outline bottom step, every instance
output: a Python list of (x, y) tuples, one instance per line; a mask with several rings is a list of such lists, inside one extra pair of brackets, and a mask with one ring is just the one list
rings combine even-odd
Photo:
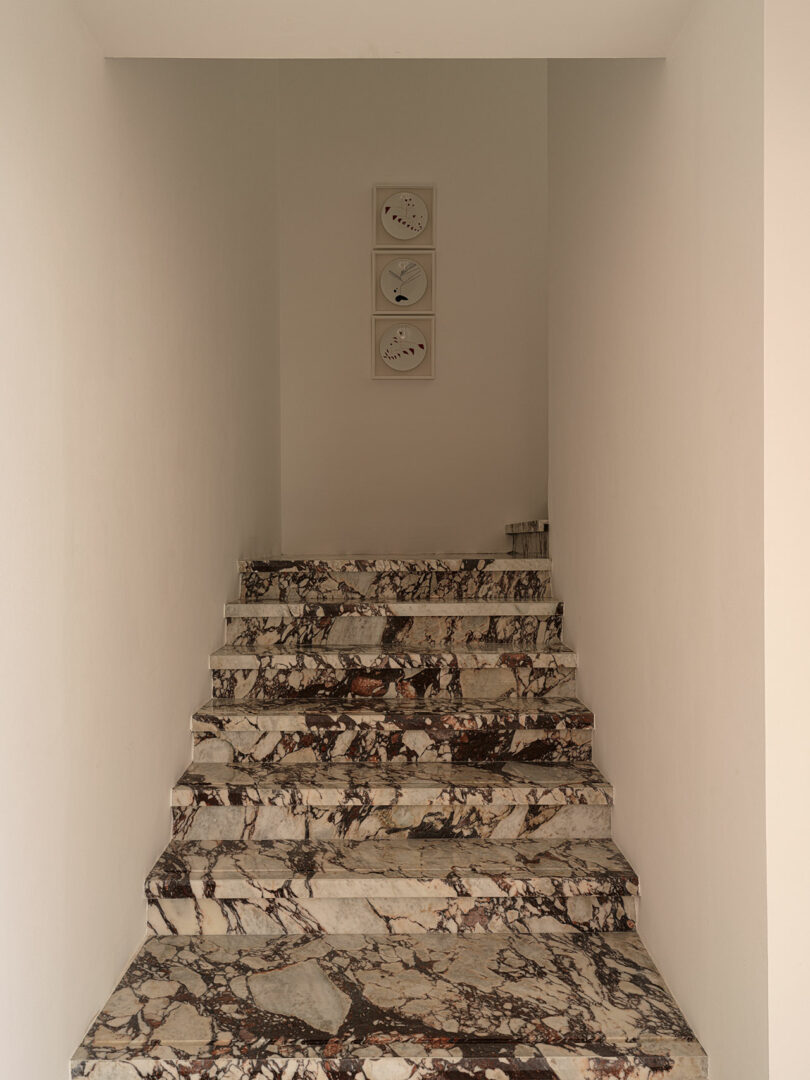
[(106, 1080), (248, 1080), (282, 1077), (286, 1080), (425, 1080), (437, 1077), (524, 1077), (533, 1080), (569, 1080), (611, 1076), (629, 1080), (694, 1080), (708, 1075), (705, 1055), (635, 933), (600, 934), (494, 935), (459, 937), (454, 935), (285, 937), (156, 937), (147, 941), (89, 1031), (72, 1062), (72, 1076)]

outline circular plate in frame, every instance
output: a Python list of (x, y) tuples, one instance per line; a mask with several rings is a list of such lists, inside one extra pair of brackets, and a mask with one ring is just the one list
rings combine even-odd
[(397, 258), (389, 261), (380, 272), (380, 289), (385, 298), (391, 303), (404, 308), (419, 302), (426, 292), (428, 285), (427, 272), (421, 264), (411, 259)]
[(428, 352), (426, 339), (419, 328), (409, 324), (404, 323), (392, 327), (383, 334), (379, 344), (380, 357), (388, 367), (395, 371), (404, 372), (411, 371), (424, 361)]
[(426, 203), (417, 193), (406, 191), (398, 191), (383, 200), (380, 215), (383, 227), (390, 236), (398, 240), (413, 240), (424, 232), (429, 222), (429, 213)]

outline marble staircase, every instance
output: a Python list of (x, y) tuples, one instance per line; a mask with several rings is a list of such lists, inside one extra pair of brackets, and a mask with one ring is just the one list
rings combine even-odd
[(225, 645), (210, 658), (213, 697), (192, 718), (193, 760), (172, 791), (172, 839), (146, 880), (147, 938), (74, 1056), (71, 1074), (101, 1080), (350, 1080), (420, 1080), (435, 1077), (483, 1080), (694, 1080), (707, 1075), (706, 1057), (636, 935), (638, 878), (610, 838), (613, 789), (591, 761), (592, 713), (576, 697), (576, 655), (562, 643), (563, 605), (551, 596), (546, 523), (522, 523), (513, 534), (531, 555), (272, 559), (240, 563), (240, 597), (225, 608)]

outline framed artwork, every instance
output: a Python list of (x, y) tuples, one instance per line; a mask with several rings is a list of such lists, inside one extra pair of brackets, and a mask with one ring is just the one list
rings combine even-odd
[(373, 311), (383, 313), (406, 310), (409, 314), (434, 312), (435, 308), (435, 253), (431, 251), (396, 250), (373, 251), (372, 258)]
[(378, 315), (372, 316), (372, 377), (378, 379), (431, 379), (435, 377), (435, 319), (431, 316), (411, 317), (404, 313), (399, 316)]
[(436, 201), (434, 185), (378, 184), (373, 188), (373, 245), (378, 248), (418, 247), (430, 248), (435, 246), (436, 239), (435, 210)]

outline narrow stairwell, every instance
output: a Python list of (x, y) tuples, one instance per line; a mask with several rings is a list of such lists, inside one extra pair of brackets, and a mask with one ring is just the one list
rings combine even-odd
[[(172, 792), (173, 838), (146, 880), (149, 936), (73, 1057), (72, 1075), (97, 1080), (276, 1080), (420, 1080), (428, 1077), (545, 1080), (691, 1080), (707, 1075), (707, 1059), (634, 931), (639, 882), (610, 837), (612, 788), (591, 762), (592, 713), (576, 699), (576, 656), (561, 643), (563, 605), (550, 597), (550, 561), (539, 555), (274, 559), (241, 563), (241, 598), (226, 606), (226, 644), (211, 657), (213, 697), (192, 719), (193, 761)], [(546, 550), (524, 534), (546, 523), (522, 523), (520, 544)]]

